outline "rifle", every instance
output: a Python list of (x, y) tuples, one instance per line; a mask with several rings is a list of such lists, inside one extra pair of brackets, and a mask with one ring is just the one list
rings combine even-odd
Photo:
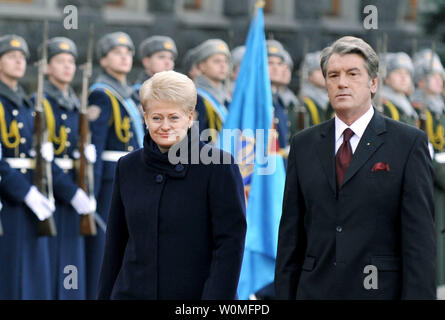
[[(94, 197), (94, 192), (93, 188), (94, 184), (94, 178), (93, 165), (87, 161), (85, 154), (85, 146), (91, 143), (91, 135), (89, 129), (87, 114), (88, 82), (88, 81), (92, 74), (92, 62), (94, 38), (94, 24), (90, 25), (87, 53), (87, 59), (85, 64), (80, 67), (82, 70), (82, 85), (81, 106), (79, 114), (79, 134), (78, 147), (80, 154), (80, 159), (77, 168), (77, 185), (88, 194), (90, 198)], [(80, 217), (80, 234), (84, 236), (93, 236), (97, 234), (97, 232), (94, 217), (96, 213), (92, 212), (81, 216)]]
[(382, 59), (381, 59), (378, 81), (378, 89), (374, 98), (377, 110), (381, 113), (383, 113), (383, 105), (382, 101), (381, 92), (383, 85), (383, 80), (386, 75), (386, 65), (387, 43), (387, 38), (388, 38), (386, 33), (385, 32), (381, 41), (382, 42), (378, 41), (378, 50)]
[[(427, 104), (428, 96), (426, 92), (424, 92), (423, 102), (422, 102), (420, 115), (419, 118), (419, 129), (420, 129), (426, 132), (426, 128), (427, 110)], [(431, 46), (431, 50), (430, 65), (429, 72), (427, 78), (427, 87), (429, 87), (429, 85), (434, 64), (435, 45), (435, 41), (433, 41)]]
[[(36, 152), (34, 179), (34, 183), (39, 191), (41, 193), (47, 197), (54, 204), (53, 186), (52, 183), (52, 171), (51, 162), (46, 161), (43, 157), (41, 150), (43, 143), (48, 142), (48, 135), (43, 107), (43, 88), (44, 76), (47, 60), (48, 21), (45, 20), (44, 24), (42, 48), (42, 56), (38, 63), (38, 82), (35, 109), (35, 118), (33, 140), (33, 145)], [(54, 236), (57, 234), (53, 215), (45, 220), (38, 223), (38, 236)]]
[(297, 126), (299, 131), (309, 127), (309, 120), (307, 111), (304, 105), (304, 98), (302, 94), (302, 90), (303, 84), (307, 81), (308, 77), (308, 73), (304, 61), (305, 57), (308, 52), (309, 46), (309, 40), (306, 38), (304, 38), (303, 53), (303, 57), (299, 73), (300, 73), (300, 86), (298, 98), (299, 102), (299, 106), (297, 108), (297, 121), (298, 125)]

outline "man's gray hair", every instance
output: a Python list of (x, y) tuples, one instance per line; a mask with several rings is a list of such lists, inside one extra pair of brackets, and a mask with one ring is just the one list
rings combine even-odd
[(332, 54), (336, 53), (340, 55), (351, 54), (358, 54), (362, 56), (365, 61), (365, 65), (370, 79), (374, 79), (378, 76), (379, 64), (379, 60), (378, 56), (371, 46), (362, 39), (350, 36), (345, 36), (335, 41), (331, 46), (327, 47), (322, 51), (321, 56), (320, 65), (324, 76), (326, 79), (326, 67), (329, 60)]

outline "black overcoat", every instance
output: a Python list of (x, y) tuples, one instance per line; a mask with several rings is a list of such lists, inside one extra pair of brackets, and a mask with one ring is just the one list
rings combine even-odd
[(166, 153), (162, 155), (148, 133), (144, 140), (144, 147), (121, 158), (117, 165), (110, 213), (107, 226), (105, 252), (99, 284), (98, 299), (235, 299), (243, 253), (246, 228), (244, 191), (242, 179), (238, 166), (231, 159), (231, 164), (204, 164), (200, 159), (198, 164), (191, 163), (193, 151), (195, 163), (198, 149), (201, 155), (219, 152), (219, 149), (211, 147), (191, 138), (193, 130), (189, 130), (187, 146), (189, 153), (187, 163), (171, 164)]

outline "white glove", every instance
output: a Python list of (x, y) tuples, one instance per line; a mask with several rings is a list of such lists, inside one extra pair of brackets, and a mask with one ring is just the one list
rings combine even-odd
[(55, 210), (54, 204), (50, 201), (43, 195), (39, 192), (35, 186), (31, 186), (30, 190), (25, 197), (25, 204), (30, 208), (40, 221), (44, 221), (52, 215)]
[(94, 144), (89, 144), (87, 145), (86, 145), (84, 150), (87, 161), (93, 164), (96, 162), (96, 157), (97, 157), (96, 153), (96, 149)]
[(54, 154), (53, 145), (51, 142), (46, 142), (42, 144), (41, 149), (41, 153), (43, 158), (48, 162), (52, 162), (54, 158)]
[(95, 212), (96, 208), (96, 201), (93, 196), (91, 200), (88, 196), (82, 189), (78, 188), (75, 194), (70, 202), (73, 207), (77, 212), (80, 215), (87, 214)]

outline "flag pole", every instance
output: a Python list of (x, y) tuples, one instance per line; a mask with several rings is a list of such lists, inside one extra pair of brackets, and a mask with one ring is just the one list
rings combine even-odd
[(257, 0), (256, 4), (255, 5), (255, 9), (262, 8), (264, 8), (265, 4), (265, 1), (263, 0)]
[(257, 0), (254, 7), (254, 15), (256, 16), (258, 12), (259, 7), (260, 8), (264, 8), (265, 4), (265, 0)]

